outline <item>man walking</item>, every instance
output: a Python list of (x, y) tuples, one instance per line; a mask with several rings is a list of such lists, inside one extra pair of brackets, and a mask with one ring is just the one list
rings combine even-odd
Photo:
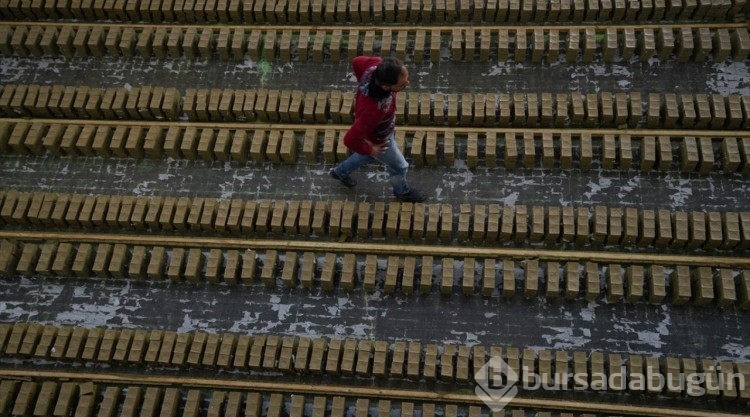
[(353, 153), (344, 161), (330, 171), (330, 175), (348, 187), (354, 187), (358, 183), (351, 177), (351, 173), (367, 163), (376, 160), (386, 165), (395, 197), (403, 202), (421, 202), (426, 199), (420, 192), (408, 186), (406, 179), (408, 164), (395, 142), (395, 127), (396, 93), (401, 91), (409, 85), (409, 71), (398, 59), (360, 56), (353, 59), (352, 65), (359, 84), (355, 99), (354, 122), (344, 137), (344, 143)]

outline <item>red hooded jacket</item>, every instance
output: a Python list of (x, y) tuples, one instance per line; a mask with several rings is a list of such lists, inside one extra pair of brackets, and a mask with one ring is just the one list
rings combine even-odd
[(344, 142), (347, 147), (356, 153), (368, 155), (372, 152), (372, 147), (368, 141), (376, 144), (386, 142), (395, 129), (396, 93), (383, 91), (371, 80), (373, 71), (382, 59), (378, 57), (359, 56), (352, 60), (353, 69), (359, 84), (354, 103), (354, 122), (344, 137)]

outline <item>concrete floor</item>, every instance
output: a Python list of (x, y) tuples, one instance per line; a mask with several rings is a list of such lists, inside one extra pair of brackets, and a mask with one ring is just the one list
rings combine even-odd
[[(477, 297), (405, 296), (337, 292), (268, 290), (263, 287), (242, 287), (68, 279), (18, 278), (0, 281), (0, 322), (27, 320), (62, 325), (162, 328), (180, 331), (196, 330), (373, 338), (384, 340), (408, 339), (426, 342), (478, 343), (510, 346), (656, 355), (694, 356), (740, 361), (750, 361), (750, 334), (745, 327), (749, 312), (730, 309), (616, 304), (515, 299), (511, 302)], [(168, 160), (107, 160), (99, 158), (62, 158), (1, 155), (0, 180), (6, 190), (213, 197), (379, 201), (391, 199), (384, 169), (372, 165), (356, 175), (362, 184), (354, 190), (345, 189), (325, 176), (330, 167), (322, 163), (290, 166), (224, 164)], [(412, 185), (425, 191), (431, 202), (524, 205), (597, 205), (684, 210), (750, 210), (750, 187), (744, 178), (717, 174), (706, 176), (620, 172), (533, 169), (508, 172), (501, 168), (469, 170), (460, 159), (453, 167), (413, 169), (409, 176)], [(412, 70), (412, 91), (582, 92), (619, 91), (750, 94), (749, 62), (728, 64), (694, 63), (683, 65), (656, 62), (595, 65), (454, 64), (424, 65)], [(4, 83), (79, 84), (102, 87), (147, 85), (236, 88), (270, 87), (309, 90), (353, 88), (347, 63), (259, 65), (249, 61), (243, 63), (93, 59), (82, 60), (2, 58), (0, 76)]]

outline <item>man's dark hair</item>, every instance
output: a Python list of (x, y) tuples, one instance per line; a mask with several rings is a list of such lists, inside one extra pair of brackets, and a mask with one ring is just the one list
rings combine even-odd
[(403, 64), (398, 59), (392, 58), (384, 58), (377, 66), (373, 75), (375, 80), (378, 84), (390, 86), (398, 84), (398, 80), (402, 72)]

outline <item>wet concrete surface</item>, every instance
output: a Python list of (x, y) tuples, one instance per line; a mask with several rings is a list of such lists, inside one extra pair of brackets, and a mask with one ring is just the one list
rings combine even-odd
[[(103, 280), (54, 279), (37, 277), (0, 280), (0, 322), (31, 321), (60, 325), (160, 328), (179, 331), (204, 330), (213, 332), (264, 333), (370, 338), (393, 341), (399, 339), (438, 343), (495, 344), (509, 346), (655, 355), (693, 356), (742, 361), (750, 361), (750, 334), (745, 327), (749, 312), (706, 307), (683, 307), (615, 304), (534, 300), (471, 297), (430, 295), (409, 297), (366, 293), (360, 288), (350, 293), (340, 292), (269, 290), (262, 286), (238, 287)], [(344, 189), (325, 175), (331, 167), (321, 161), (287, 166), (159, 160), (36, 157), (1, 155), (0, 176), (3, 189), (73, 193), (176, 196), (255, 199), (389, 201), (391, 197), (384, 169), (373, 165), (356, 174), (361, 184), (355, 190)], [(716, 173), (708, 176), (591, 170), (513, 170), (478, 168), (470, 171), (460, 157), (454, 166), (412, 169), (409, 176), (412, 185), (426, 192), (431, 202), (523, 205), (636, 207), (647, 209), (738, 211), (750, 209), (750, 189), (745, 178)], [(446, 62), (413, 66), (411, 91), (457, 92), (652, 92), (750, 94), (750, 78), (747, 63), (677, 63), (653, 61), (586, 65), (546, 65)], [(3, 83), (86, 85), (103, 87), (152, 85), (207, 88), (293, 88), (305, 91), (354, 88), (347, 63), (302, 64), (242, 63), (104, 59), (98, 60), (4, 58), (0, 61), (0, 77)]]
[(0, 281), (0, 322), (29, 321), (60, 325), (96, 326), (122, 328), (157, 328), (186, 332), (197, 330), (243, 334), (268, 334), (320, 336), (341, 338), (348, 337), (388, 341), (413, 340), (425, 343), (447, 343), (577, 351), (600, 350), (611, 353), (746, 360), (750, 359), (748, 333), (743, 329), (747, 312), (708, 306), (700, 308), (653, 305), (642, 302), (635, 304), (556, 300), (546, 300), (541, 296), (526, 300), (519, 296), (507, 301), (495, 295), (488, 299), (478, 296), (440, 296), (437, 291), (409, 296), (364, 292), (361, 287), (349, 292), (341, 290), (329, 293), (320, 290), (270, 290), (261, 285), (231, 287), (225, 284), (151, 283), (131, 280), (65, 279), (36, 277)]

